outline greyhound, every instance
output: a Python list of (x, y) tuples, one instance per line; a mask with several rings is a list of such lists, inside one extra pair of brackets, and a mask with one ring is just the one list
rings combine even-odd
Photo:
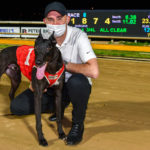
[[(21, 73), (31, 80), (32, 86), (34, 93), (34, 98), (35, 104), (34, 102), (35, 111), (36, 123), (36, 127), (39, 143), (39, 144), (43, 146), (47, 146), (48, 144), (45, 138), (44, 137), (42, 130), (41, 115), (41, 101), (43, 90), (49, 87), (50, 87), (54, 88), (55, 100), (56, 107), (57, 129), (59, 136), (60, 139), (65, 139), (65, 134), (62, 128), (62, 122), (61, 122), (64, 111), (61, 106), (62, 91), (64, 79), (64, 64), (62, 58), (61, 53), (57, 47), (56, 46), (56, 41), (54, 37), (54, 33), (48, 38), (50, 39), (43, 39), (41, 32), (38, 37), (35, 41), (35, 43), (34, 47), (28, 46), (14, 46), (3, 49), (0, 53), (0, 78), (4, 72), (9, 77), (11, 81), (11, 88), (9, 94), (10, 99), (13, 100), (14, 98), (15, 93), (21, 81)], [(25, 53), (25, 51), (28, 51), (28, 54)], [(27, 69), (24, 68), (27, 67)]]

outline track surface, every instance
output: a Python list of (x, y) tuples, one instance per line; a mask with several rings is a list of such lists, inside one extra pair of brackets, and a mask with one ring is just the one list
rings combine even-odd
[[(48, 141), (49, 145), (46, 149), (38, 145), (36, 133), (35, 128), (35, 119), (34, 115), (24, 116), (17, 117), (19, 116), (5, 115), (10, 114), (9, 109), (9, 104), (8, 93), (10, 86), (10, 82), (8, 78), (3, 74), (0, 84), (0, 150), (46, 150), (44, 149), (52, 150), (75, 150), (77, 149), (84, 150), (148, 150), (150, 147), (150, 62), (129, 61), (105, 59), (98, 59), (101, 74), (97, 80), (93, 80), (93, 87), (91, 96), (89, 102), (85, 124), (85, 129), (83, 141), (79, 145), (70, 147), (71, 146), (66, 146), (64, 142), (58, 139), (56, 128), (56, 124), (48, 121), (49, 114), (42, 114), (43, 129), (45, 136)], [(72, 111), (71, 104), (67, 109), (65, 113), (64, 124), (65, 133), (69, 132), (71, 125), (71, 109)], [(28, 81), (24, 78), (16, 94), (18, 94), (25, 89), (28, 85)]]

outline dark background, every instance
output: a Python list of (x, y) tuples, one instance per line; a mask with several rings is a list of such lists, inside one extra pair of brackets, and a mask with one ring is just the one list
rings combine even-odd
[[(31, 0), (22, 0), (18, 1), (14, 0), (1, 0), (0, 3), (0, 20), (11, 20), (16, 21), (14, 20), (27, 21), (42, 21), (43, 17), (43, 14), (45, 6), (49, 3), (53, 1), (51, 0), (35, 0), (37, 1)], [(66, 9), (150, 9), (150, 5), (145, 1), (130, 1), (132, 0), (121, 1), (99, 0), (64, 0), (60, 1), (68, 8)]]

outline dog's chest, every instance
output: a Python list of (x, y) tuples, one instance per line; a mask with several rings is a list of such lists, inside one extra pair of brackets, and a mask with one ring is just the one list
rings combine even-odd
[[(51, 74), (47, 72), (45, 72), (45, 76), (44, 76), (49, 84), (50, 86), (51, 87), (55, 85), (59, 85), (59, 80), (63, 73), (65, 68), (64, 63), (63, 65), (55, 74)], [(34, 67), (36, 67), (35, 65)]]

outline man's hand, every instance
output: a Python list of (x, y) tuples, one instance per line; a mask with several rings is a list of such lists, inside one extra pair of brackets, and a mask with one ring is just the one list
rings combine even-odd
[(32, 87), (32, 82), (30, 82), (29, 87), (29, 88), (33, 93), (34, 91), (34, 89)]

